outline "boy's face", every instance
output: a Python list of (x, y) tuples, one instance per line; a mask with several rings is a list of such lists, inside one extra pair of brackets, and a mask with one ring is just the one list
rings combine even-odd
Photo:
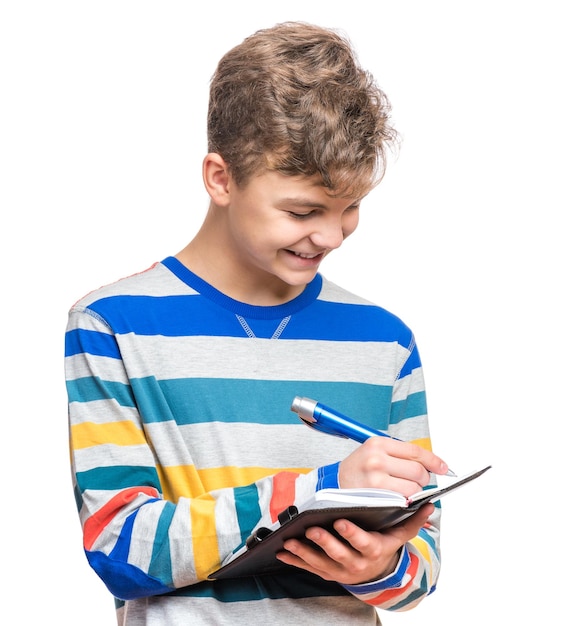
[(328, 195), (316, 178), (290, 177), (269, 170), (252, 178), (245, 187), (239, 187), (229, 178), (229, 200), (225, 207), (228, 245), (227, 256), (236, 275), (249, 278), (251, 286), (287, 298), (293, 297), (301, 292), (304, 286), (313, 279), (324, 257), (339, 246), (358, 226), (360, 200), (349, 198), (334, 198)]

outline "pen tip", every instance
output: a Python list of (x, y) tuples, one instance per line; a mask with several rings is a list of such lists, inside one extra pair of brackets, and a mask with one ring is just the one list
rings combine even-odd
[(457, 477), (457, 474), (450, 469), (448, 469), (445, 475), (448, 477)]

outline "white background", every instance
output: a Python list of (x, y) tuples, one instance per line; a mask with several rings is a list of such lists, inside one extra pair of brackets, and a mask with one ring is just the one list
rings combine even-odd
[(84, 558), (68, 468), (66, 406), (62, 363), (67, 308), (88, 290), (144, 268), (183, 247), (199, 226), (207, 207), (199, 169), (206, 150), (205, 123), (208, 81), (221, 54), (256, 30), (284, 20), (302, 20), (344, 29), (354, 43), (361, 60), (389, 95), (403, 144), (384, 181), (363, 203), (361, 227), (321, 268), (328, 277), (397, 313), (415, 330), (425, 368), (434, 448), (460, 473), (492, 462), (490, 473), (444, 500), (443, 568), (437, 592), (408, 614), (381, 614), (385, 625), (556, 624), (561, 621), (565, 555), (564, 517), (546, 518), (559, 512), (556, 493), (564, 493), (565, 423), (565, 176), (566, 116), (564, 19), (558, 1), (313, 1), (259, 2), (37, 1), (2, 2), (0, 13), (0, 167), (2, 306), (2, 451), (3, 471), (2, 540), (3, 602), (0, 615), (17, 615), (10, 623), (40, 624), (54, 619), (84, 626), (114, 624), (112, 600)]

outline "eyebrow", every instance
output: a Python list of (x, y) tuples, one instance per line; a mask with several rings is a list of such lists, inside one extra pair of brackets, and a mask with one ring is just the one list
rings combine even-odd
[(327, 206), (325, 204), (311, 200), (311, 199), (298, 196), (296, 197), (288, 197), (284, 198), (277, 202), (278, 205), (283, 206), (302, 206), (312, 208), (324, 208)]
[[(284, 208), (290, 206), (296, 207), (315, 208), (325, 209), (329, 207), (324, 203), (318, 202), (306, 197), (297, 196), (295, 197), (287, 197), (283, 198), (276, 203), (276, 206)], [(355, 205), (360, 203), (362, 199), (353, 199), (350, 205), (351, 206)]]

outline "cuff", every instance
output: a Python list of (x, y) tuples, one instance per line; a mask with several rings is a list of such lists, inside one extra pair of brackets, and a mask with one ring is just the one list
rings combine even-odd
[(318, 476), (316, 489), (318, 491), (325, 488), (339, 488), (338, 474), (339, 470), (339, 462), (335, 463), (335, 464), (324, 466), (318, 468)]
[(373, 593), (387, 589), (400, 587), (409, 566), (410, 560), (409, 554), (405, 545), (402, 549), (398, 563), (394, 571), (384, 578), (374, 581), (357, 585), (341, 585), (348, 591), (354, 595), (363, 595)]

